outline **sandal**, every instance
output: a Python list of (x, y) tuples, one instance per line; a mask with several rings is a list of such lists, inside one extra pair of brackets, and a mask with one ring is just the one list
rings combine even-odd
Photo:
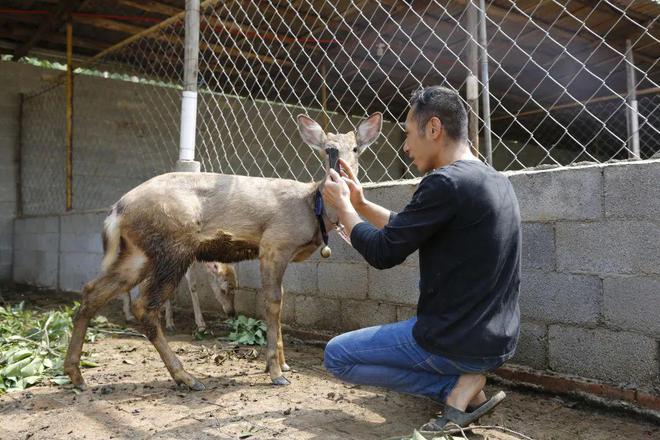
[(507, 395), (501, 390), (481, 405), (476, 406), (473, 410), (468, 412), (459, 410), (446, 404), (441, 416), (430, 421), (421, 427), (420, 432), (438, 432), (443, 431), (448, 423), (453, 423), (461, 427), (466, 427), (471, 423), (475, 422), (481, 417), (491, 412)]

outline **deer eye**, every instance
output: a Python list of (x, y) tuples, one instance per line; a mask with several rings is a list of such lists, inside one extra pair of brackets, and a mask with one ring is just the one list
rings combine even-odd
[(358, 152), (358, 148), (356, 146), (353, 150), (354, 153), (357, 153)]

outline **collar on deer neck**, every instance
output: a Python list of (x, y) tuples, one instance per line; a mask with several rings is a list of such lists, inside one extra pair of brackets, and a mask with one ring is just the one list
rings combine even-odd
[[(328, 231), (325, 224), (324, 216), (327, 216), (321, 192), (325, 181), (325, 178), (317, 188), (315, 195), (314, 208), (315, 214), (318, 220), (324, 244), (328, 246)], [(339, 150), (335, 147), (327, 147), (325, 150), (328, 157), (329, 164), (329, 168), (334, 170), (338, 173), (340, 172), (338, 158), (339, 160)]]

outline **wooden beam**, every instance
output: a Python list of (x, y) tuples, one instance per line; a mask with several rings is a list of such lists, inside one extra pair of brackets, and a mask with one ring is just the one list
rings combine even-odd
[(61, 0), (58, 5), (54, 13), (50, 14), (42, 20), (40, 26), (24, 44), (16, 49), (14, 53), (13, 60), (18, 60), (28, 54), (30, 50), (42, 37), (44, 35), (52, 31), (56, 31), (64, 24), (70, 13), (78, 9), (84, 0)]
[(78, 23), (92, 26), (93, 27), (100, 28), (132, 35), (144, 31), (146, 28), (130, 24), (123, 22), (105, 18), (83, 15), (74, 15), (74, 20)]
[[(73, 46), (80, 48), (91, 49), (100, 51), (110, 46), (111, 44), (91, 39), (78, 37), (73, 36)], [(23, 27), (14, 27), (9, 30), (3, 31), (0, 30), (0, 38), (4, 38), (16, 40), (24, 40), (28, 38), (32, 35), (33, 31)], [(50, 43), (66, 47), (66, 36), (55, 33), (44, 34), (41, 40)]]
[(172, 16), (180, 13), (182, 9), (165, 4), (157, 1), (149, 0), (141, 0), (137, 1), (131, 0), (118, 0), (118, 3), (132, 8), (168, 16)]

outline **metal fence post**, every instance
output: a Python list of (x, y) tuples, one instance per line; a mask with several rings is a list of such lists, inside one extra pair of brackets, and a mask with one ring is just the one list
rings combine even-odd
[(485, 0), (480, 0), (480, 7), (479, 13), (480, 17), (479, 30), (481, 58), (481, 72), (482, 94), (483, 117), (484, 125), (484, 141), (486, 162), (491, 165), (493, 164), (492, 155), (491, 122), (490, 117), (490, 103), (488, 61), (487, 41), (486, 30), (486, 15)]
[(200, 162), (195, 161), (195, 145), (196, 131), (198, 64), (199, 54), (200, 8), (200, 0), (186, 0), (185, 29), (184, 79), (184, 88), (182, 94), (179, 159), (176, 165), (176, 171), (200, 172)]
[(636, 97), (636, 86), (633, 55), (631, 42), (628, 38), (626, 41), (626, 69), (627, 91), (627, 104), (626, 108), (627, 124), (627, 140), (631, 158), (636, 159), (640, 159), (640, 153), (638, 115), (638, 103)]

